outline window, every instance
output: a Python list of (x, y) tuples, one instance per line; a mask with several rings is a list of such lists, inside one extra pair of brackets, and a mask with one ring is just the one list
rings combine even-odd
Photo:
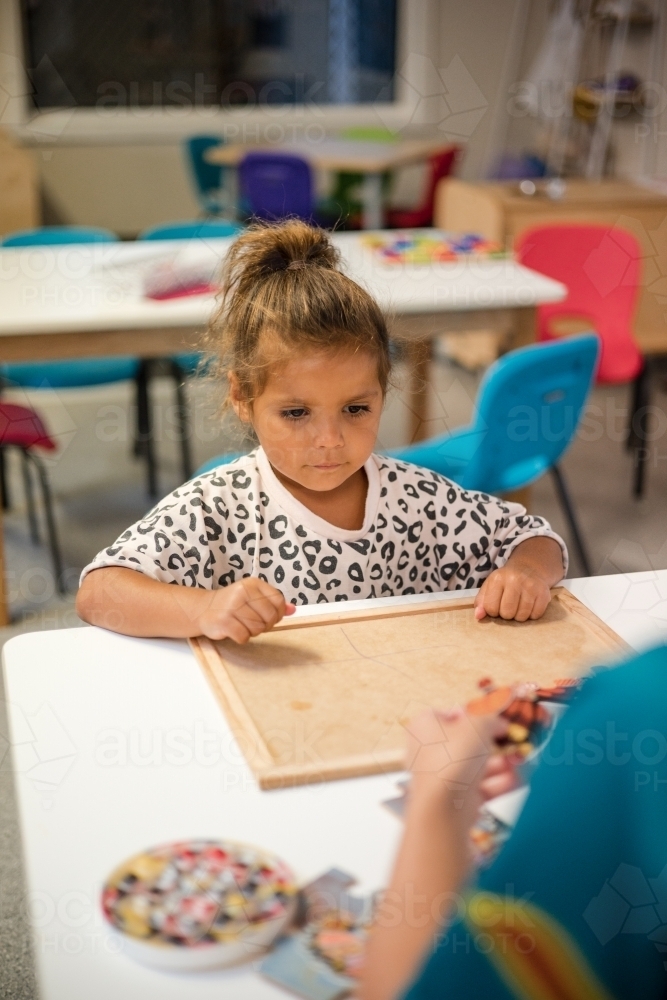
[(25, 39), (36, 108), (160, 107), (351, 104), (393, 100), (396, 40), (396, 0), (58, 0), (24, 0)]

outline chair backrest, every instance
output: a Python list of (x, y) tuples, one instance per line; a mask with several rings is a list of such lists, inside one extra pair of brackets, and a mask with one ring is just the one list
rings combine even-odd
[(439, 181), (453, 173), (458, 158), (461, 152), (461, 147), (457, 146), (453, 146), (431, 156), (428, 161), (429, 175), (426, 197), (424, 201), (429, 207), (432, 215), (434, 203), (436, 187)]
[(119, 237), (111, 231), (103, 228), (82, 226), (46, 226), (14, 233), (0, 241), (0, 245), (4, 247), (18, 247), (60, 245), (79, 243), (105, 243), (118, 241)]
[(574, 436), (593, 380), (600, 344), (594, 333), (565, 338), (546, 344), (536, 344), (507, 353), (488, 369), (479, 390), (473, 432), (479, 435), (479, 443), (460, 480), (462, 487), (492, 493), (503, 493), (527, 486), (558, 462)]
[(234, 452), (230, 453), (224, 453), (206, 461), (197, 469), (192, 478), (194, 479), (222, 465), (226, 465), (248, 453), (246, 452)]
[(539, 306), (538, 311), (538, 340), (554, 340), (553, 320), (558, 317), (581, 317), (590, 323), (601, 339), (601, 354), (597, 377), (600, 382), (612, 383), (629, 381), (637, 375), (642, 366), (642, 356), (632, 334), (632, 322), (638, 296), (642, 251), (634, 236), (623, 229), (597, 225), (551, 225), (532, 229), (521, 234), (516, 243), (515, 249), (519, 261), (529, 267), (564, 283), (569, 291), (564, 302)]
[(143, 240), (163, 240), (220, 238), (234, 236), (241, 232), (243, 227), (239, 224), (226, 221), (211, 221), (193, 220), (191, 221), (180, 221), (161, 224), (149, 228), (140, 233), (138, 239)]
[(277, 220), (288, 217), (297, 217), (310, 222), (314, 209), (313, 180), (310, 165), (303, 158), (289, 154), (257, 151), (246, 154), (239, 166), (240, 186), (254, 216), (268, 220)]
[(196, 185), (201, 196), (205, 196), (213, 191), (218, 191), (221, 185), (222, 173), (223, 166), (209, 163), (204, 157), (208, 150), (222, 144), (223, 140), (219, 137), (208, 135), (197, 135), (184, 141), (188, 159)]

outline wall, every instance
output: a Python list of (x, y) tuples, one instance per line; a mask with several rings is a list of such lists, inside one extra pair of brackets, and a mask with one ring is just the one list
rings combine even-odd
[[(251, 137), (263, 124), (292, 123), (305, 129), (310, 121), (334, 130), (346, 124), (383, 124), (400, 129), (402, 134), (433, 134), (468, 144), (462, 171), (468, 177), (484, 176), (505, 134), (504, 92), (512, 79), (521, 50), (523, 15), (527, 0), (470, 0), (465, 6), (454, 0), (404, 0), (401, 10), (402, 47), (399, 58), (398, 88), (403, 98), (395, 112), (371, 108), (333, 108), (275, 113), (216, 115), (200, 109), (176, 116), (135, 112), (129, 116), (68, 111), (27, 121), (17, 112), (18, 102), (10, 109), (0, 107), (0, 122), (12, 123), (18, 134), (34, 149), (43, 184), (46, 221), (105, 225), (128, 237), (152, 223), (196, 215), (197, 211), (180, 145), (183, 136), (197, 132), (249, 129)], [(20, 67), (8, 62), (7, 51), (19, 52), (15, 0), (0, 0), (0, 36), (3, 40), (4, 59), (15, 79), (20, 79)], [(424, 170), (412, 169), (402, 173), (395, 188), (394, 202), (411, 203), (420, 197)], [(0, 51), (0, 79), (4, 60)]]

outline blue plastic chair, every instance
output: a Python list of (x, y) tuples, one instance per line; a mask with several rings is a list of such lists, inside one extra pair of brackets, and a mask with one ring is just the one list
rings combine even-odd
[(507, 354), (488, 369), (479, 390), (474, 423), (448, 434), (389, 452), (393, 457), (423, 466), (453, 480), (465, 489), (490, 494), (501, 494), (527, 487), (548, 471), (552, 474), (560, 502), (567, 520), (577, 553), (586, 575), (591, 575), (591, 567), (564, 478), (557, 464), (573, 439), (594, 377), (600, 345), (597, 335), (586, 334), (549, 343), (533, 345)]
[[(183, 480), (188, 481), (192, 474), (192, 463), (187, 405), (184, 389), (184, 379), (197, 373), (202, 363), (202, 355), (198, 352), (186, 352), (169, 357), (170, 373), (175, 382), (176, 396), (176, 409), (180, 442)], [(160, 224), (149, 228), (140, 233), (138, 240), (154, 240), (212, 239), (236, 236), (243, 228), (240, 224), (222, 220), (189, 220)]]
[[(151, 497), (157, 496), (157, 476), (152, 437), (151, 415), (148, 394), (149, 369), (146, 361), (127, 356), (108, 357), (0, 365), (0, 379), (4, 385), (38, 389), (70, 388), (99, 385), (122, 381), (135, 380), (137, 396), (137, 436), (135, 442), (135, 452), (146, 459), (148, 492)], [(118, 236), (107, 229), (83, 226), (48, 226), (15, 233), (5, 238), (0, 244), (3, 248), (21, 248), (81, 244), (117, 243)]]
[(193, 478), (197, 478), (211, 471), (221, 465), (229, 464), (236, 459), (242, 457), (247, 452), (234, 452), (232, 453), (224, 453), (206, 461), (198, 468), (194, 474)]
[(145, 230), (139, 235), (138, 239), (145, 240), (164, 240), (221, 238), (236, 236), (243, 228), (241, 224), (224, 220), (189, 220), (187, 221), (178, 221), (156, 225)]
[(187, 158), (195, 188), (196, 195), (203, 212), (207, 215), (219, 215), (226, 209), (233, 210), (234, 206), (226, 205), (225, 192), (223, 186), (223, 180), (225, 169), (221, 165), (211, 164), (205, 159), (205, 155), (208, 150), (224, 144), (222, 138), (210, 135), (198, 135), (185, 140), (184, 145)]
[(253, 216), (268, 221), (277, 221), (288, 217), (302, 219), (308, 222), (313, 220), (315, 207), (312, 170), (307, 161), (300, 157), (284, 153), (256, 151), (246, 154), (239, 164), (239, 177), (241, 191)]

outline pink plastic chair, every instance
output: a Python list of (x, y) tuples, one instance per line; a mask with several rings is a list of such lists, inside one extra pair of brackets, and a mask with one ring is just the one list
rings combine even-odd
[(648, 453), (646, 445), (645, 362), (633, 335), (632, 327), (640, 280), (642, 251), (636, 238), (626, 230), (604, 226), (571, 224), (539, 227), (522, 233), (515, 243), (516, 258), (524, 265), (564, 283), (568, 288), (568, 295), (563, 302), (538, 307), (538, 341), (554, 340), (553, 320), (559, 317), (579, 317), (587, 319), (601, 340), (601, 355), (596, 376), (598, 382), (612, 384), (635, 380), (627, 445), (635, 451), (635, 473), (634, 494), (639, 497), (643, 490), (643, 476)]
[(29, 408), (16, 404), (0, 402), (0, 492), (3, 507), (8, 507), (8, 486), (5, 474), (4, 453), (7, 447), (15, 448), (20, 452), (30, 531), (33, 542), (39, 542), (39, 533), (32, 489), (32, 482), (29, 465), (32, 464), (37, 472), (42, 493), (46, 524), (56, 586), (60, 594), (66, 594), (62, 563), (53, 510), (50, 488), (46, 468), (34, 449), (50, 452), (56, 450), (56, 444), (50, 436), (37, 412)]
[(516, 241), (515, 250), (519, 261), (532, 269), (560, 281), (568, 287), (568, 296), (563, 302), (538, 307), (538, 340), (556, 339), (551, 323), (557, 317), (580, 317), (590, 320), (592, 327), (601, 339), (602, 349), (596, 379), (603, 383), (617, 383), (630, 381), (638, 375), (643, 365), (642, 356), (633, 336), (632, 323), (638, 295), (642, 251), (635, 237), (625, 230), (595, 225), (555, 225), (536, 228), (523, 233)]

